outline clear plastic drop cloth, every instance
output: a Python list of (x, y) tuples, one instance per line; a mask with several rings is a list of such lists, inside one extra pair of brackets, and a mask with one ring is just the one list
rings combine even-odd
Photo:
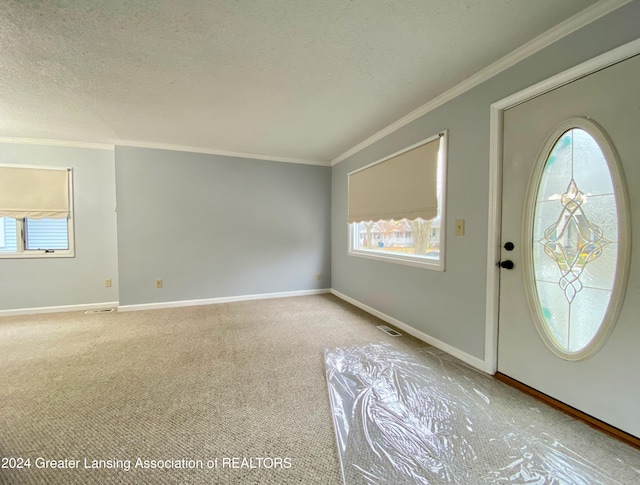
[[(582, 450), (572, 450), (562, 444), (553, 434), (553, 419), (570, 427), (566, 415), (551, 411), (551, 422), (543, 420), (539, 408), (522, 405), (522, 397), (516, 397), (519, 407), (509, 401), (512, 390), (506, 392), (507, 398), (493, 399), (498, 386), (503, 396), (506, 386), (444, 354), (428, 351), (408, 353), (385, 343), (325, 350), (326, 372), (344, 484), (528, 484), (579, 485), (640, 483), (640, 453), (621, 443), (615, 442), (623, 458), (606, 455), (605, 461), (612, 469), (606, 469), (583, 456)], [(595, 457), (604, 451), (590, 442)], [(611, 440), (594, 432), (588, 438)]]

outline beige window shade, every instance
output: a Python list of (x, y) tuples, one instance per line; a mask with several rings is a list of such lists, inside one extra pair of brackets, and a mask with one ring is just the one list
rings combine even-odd
[(348, 182), (349, 191), (348, 200), (348, 223), (355, 222), (404, 219), (413, 220), (419, 217), (428, 221), (437, 215), (437, 169), (440, 140), (436, 139), (418, 147), (349, 175)]
[(23, 218), (66, 218), (69, 214), (69, 177), (67, 169), (49, 169), (6, 167), (0, 166), (0, 217)]

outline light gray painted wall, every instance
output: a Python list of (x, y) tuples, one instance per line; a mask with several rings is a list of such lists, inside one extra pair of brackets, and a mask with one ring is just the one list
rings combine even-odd
[[(484, 353), (488, 193), (489, 167), (489, 108), (492, 103), (573, 66), (637, 38), (640, 33), (640, 1), (635, 1), (568, 36), (354, 155), (333, 168), (332, 177), (332, 287), (341, 292), (475, 357), (482, 359)], [(347, 256), (347, 173), (419, 141), (444, 129), (449, 129), (447, 216), (447, 250), (446, 269), (444, 273)], [(454, 219), (466, 219), (466, 236), (454, 236)]]
[[(0, 310), (20, 309), (108, 302), (118, 301), (117, 249), (115, 202), (115, 174), (114, 151), (82, 148), (4, 143), (0, 143), (0, 163), (9, 164), (66, 167), (73, 167), (75, 232), (75, 258), (29, 259), (0, 259)], [(107, 278), (112, 278), (112, 288), (106, 288), (103, 281)]]
[[(117, 146), (116, 151), (116, 185), (118, 205), (120, 304), (125, 305), (212, 298), (326, 288), (330, 287), (331, 168), (192, 153)], [(163, 289), (155, 289), (155, 279), (163, 279)], [(317, 272), (323, 276), (316, 281)]]

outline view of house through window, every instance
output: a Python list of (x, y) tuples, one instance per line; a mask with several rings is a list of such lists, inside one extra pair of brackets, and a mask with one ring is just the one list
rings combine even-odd
[(440, 230), (439, 217), (428, 221), (418, 218), (412, 221), (404, 219), (399, 221), (383, 220), (376, 222), (363, 222), (355, 224), (354, 250), (367, 250), (389, 254), (421, 256), (427, 258), (438, 259), (440, 248)]

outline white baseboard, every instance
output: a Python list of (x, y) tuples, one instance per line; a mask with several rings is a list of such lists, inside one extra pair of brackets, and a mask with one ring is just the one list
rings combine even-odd
[(443, 351), (484, 372), (490, 373), (491, 371), (486, 362), (424, 333), (394, 318), (352, 298), (334, 289), (316, 289), (285, 292), (272, 293), (201, 299), (118, 306), (118, 302), (109, 302), (88, 304), (45, 307), (5, 310), (0, 310), (0, 317), (5, 316), (28, 315), (32, 314), (85, 311), (103, 308), (117, 308), (119, 312), (172, 308), (215, 304), (264, 299), (280, 298), (324, 294), (330, 293), (347, 302), (389, 323), (424, 342), (429, 344)]
[(313, 290), (305, 290), (284, 292), (260, 294), (247, 295), (191, 300), (186, 300), (154, 303), (118, 306), (118, 312), (124, 312), (146, 310), (196, 306), (235, 302), (242, 301), (266, 299), (290, 297), (323, 294), (330, 293), (331, 289), (317, 289)]
[(424, 342), (429, 344), (457, 358), (475, 368), (487, 373), (490, 373), (485, 361), (469, 354), (459, 349), (426, 334), (394, 318), (350, 297), (336, 290), (331, 289), (332, 294), (349, 303), (375, 316), (388, 323), (389, 323)]
[(53, 306), (49, 307), (41, 307), (20, 309), (4, 310), (0, 310), (0, 317), (5, 316), (30, 315), (33, 314), (54, 313), (67, 312), (75, 312), (107, 308), (114, 308), (118, 307), (118, 302), (105, 302), (101, 303), (98, 303), (75, 305)]

